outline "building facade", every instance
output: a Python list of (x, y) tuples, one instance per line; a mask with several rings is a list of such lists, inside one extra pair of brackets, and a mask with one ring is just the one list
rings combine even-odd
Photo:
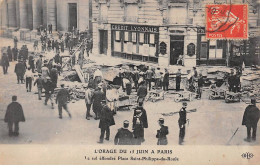
[(90, 0), (1, 0), (1, 18), (0, 24), (2, 30), (10, 29), (17, 30), (35, 30), (41, 25), (47, 28), (47, 25), (52, 24), (53, 31), (69, 31), (73, 29), (73, 27), (81, 31), (85, 31), (87, 29), (91, 29), (92, 25), (91, 17), (92, 11), (91, 13), (92, 1)]
[(259, 65), (259, 8), (260, 0), (231, 0), (235, 4), (247, 3), (249, 14), (249, 39), (244, 41), (222, 40), (210, 40), (206, 39), (205, 34), (206, 19), (205, 12), (205, 4), (222, 3), (230, 3), (230, 0), (219, 0), (216, 2), (213, 0), (96, 0), (92, 2), (93, 20), (93, 52), (96, 54), (103, 54), (108, 56), (121, 57), (125, 59), (139, 60), (145, 62), (153, 62), (157, 64), (165, 66), (172, 65), (176, 65), (180, 55), (184, 58), (184, 66), (209, 65), (229, 65), (236, 64), (237, 60), (245, 62), (248, 65), (256, 61)]

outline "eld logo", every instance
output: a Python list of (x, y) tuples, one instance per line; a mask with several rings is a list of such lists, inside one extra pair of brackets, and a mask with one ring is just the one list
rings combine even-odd
[(249, 159), (253, 158), (254, 154), (253, 156), (253, 153), (245, 152), (247, 153), (243, 153), (242, 156), (241, 154), (242, 158), (247, 159)]

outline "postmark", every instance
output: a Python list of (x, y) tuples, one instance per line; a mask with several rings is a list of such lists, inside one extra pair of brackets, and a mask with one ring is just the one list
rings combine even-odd
[(248, 8), (247, 4), (209, 4), (207, 5), (206, 6), (206, 27), (207, 25), (206, 38), (209, 39), (248, 39)]

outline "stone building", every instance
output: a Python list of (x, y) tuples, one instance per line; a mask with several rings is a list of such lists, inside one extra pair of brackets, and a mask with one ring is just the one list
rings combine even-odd
[(69, 31), (73, 29), (73, 27), (79, 29), (77, 30), (83, 31), (87, 29), (91, 29), (91, 14), (92, 14), (91, 10), (92, 4), (91, 0), (1, 0), (1, 6), (0, 4), (1, 12), (0, 25), (2, 30), (29, 30), (36, 30), (41, 24), (45, 27), (51, 23), (54, 31)]
[[(93, 20), (93, 52), (96, 54), (103, 54), (108, 56), (119, 57), (124, 59), (139, 60), (143, 62), (153, 62), (157, 64), (165, 66), (172, 65), (176, 65), (178, 58), (183, 54), (184, 66), (211, 65), (231, 65), (238, 60), (244, 62), (249, 65), (256, 61), (259, 65), (259, 8), (260, 0), (232, 0), (233, 4), (248, 3), (249, 31), (249, 40), (240, 41), (226, 40), (209, 40), (205, 38), (205, 28), (206, 24), (205, 7), (205, 3), (214, 4), (215, 0), (96, 0), (92, 2)], [(231, 0), (218, 0), (217, 3), (229, 3)], [(232, 49), (238, 46), (242, 46), (236, 52)]]

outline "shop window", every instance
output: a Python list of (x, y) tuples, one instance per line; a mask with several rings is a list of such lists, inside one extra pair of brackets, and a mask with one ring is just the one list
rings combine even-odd
[(209, 47), (209, 59), (222, 59), (223, 57), (223, 41), (221, 40), (210, 40)]
[(116, 41), (120, 41), (120, 31), (115, 31), (115, 39)]
[(155, 42), (155, 34), (150, 34), (150, 44), (154, 44)]
[(146, 33), (144, 35), (144, 44), (149, 44), (149, 35), (150, 34)]
[(144, 43), (144, 33), (139, 33), (139, 43)]
[(171, 7), (169, 13), (169, 23), (172, 24), (186, 24), (187, 18), (187, 9), (184, 7)]
[(127, 42), (129, 41), (129, 32), (124, 32), (124, 41)]
[(137, 36), (136, 32), (132, 32), (132, 42), (135, 43), (137, 42), (136, 37)]

